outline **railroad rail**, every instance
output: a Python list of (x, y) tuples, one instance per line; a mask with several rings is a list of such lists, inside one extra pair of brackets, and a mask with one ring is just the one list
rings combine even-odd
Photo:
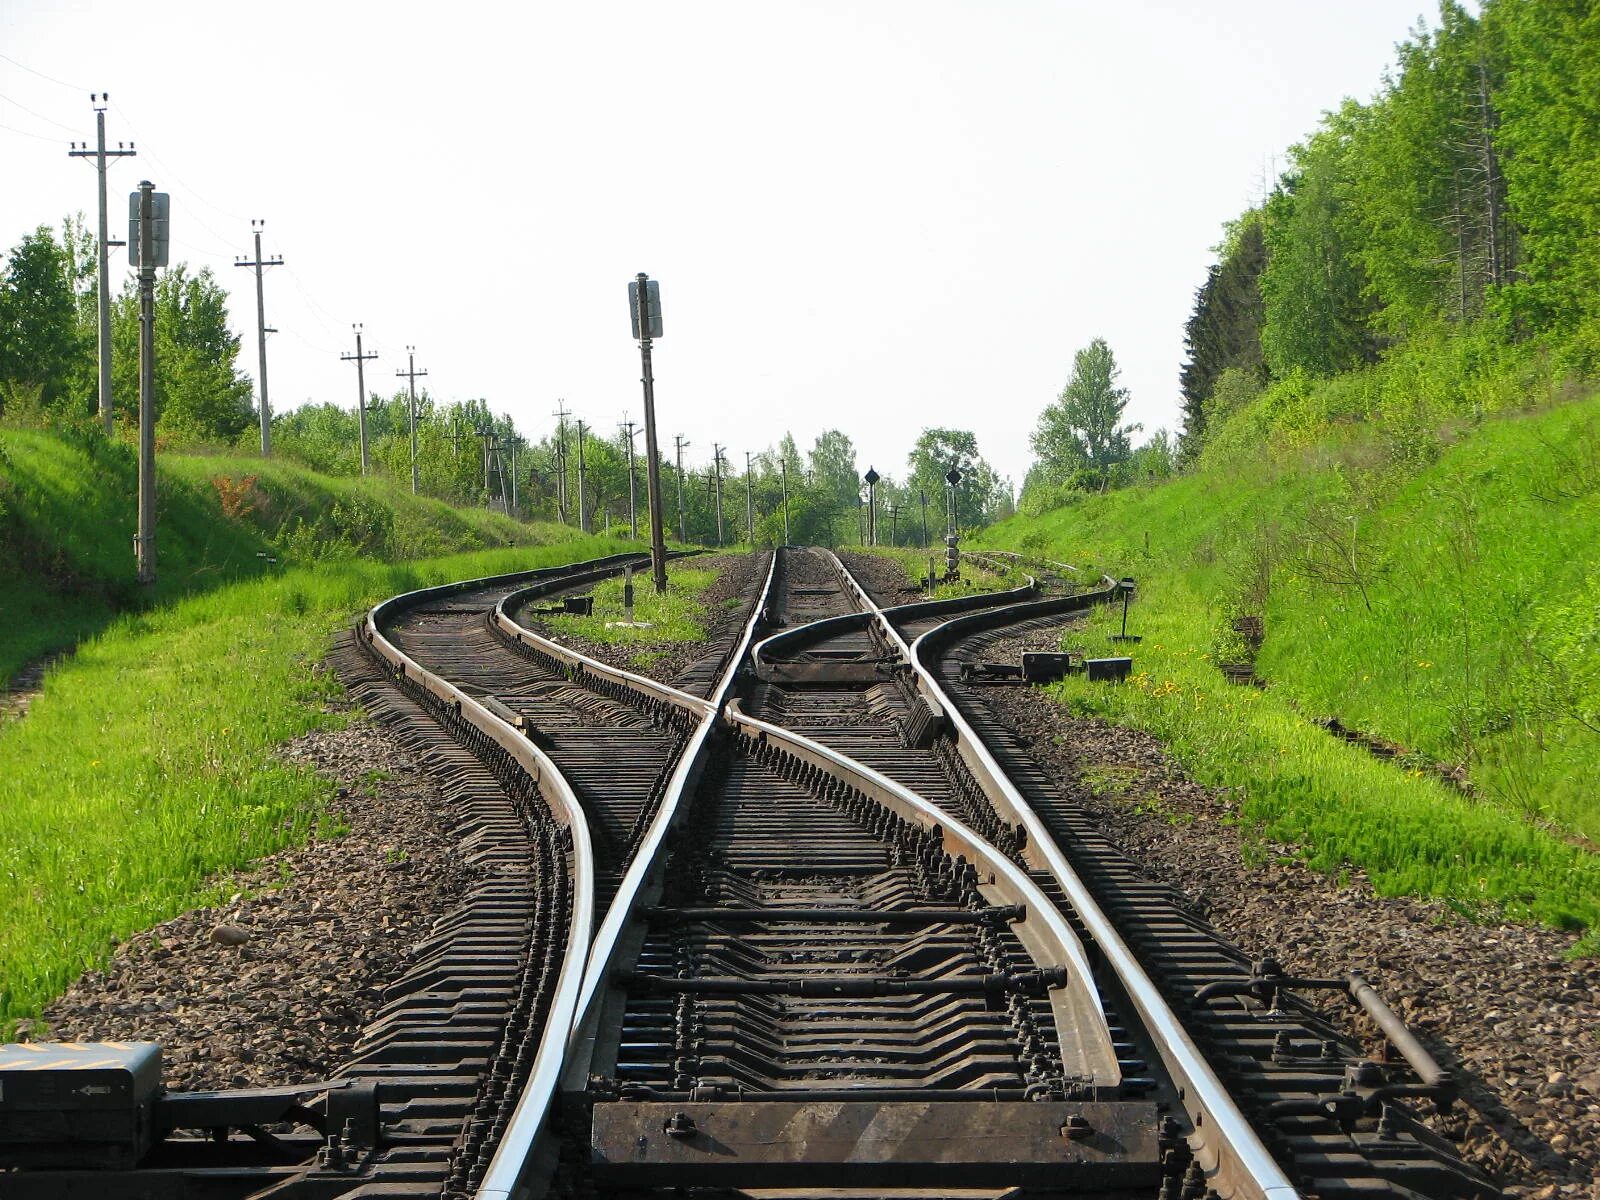
[[(774, 554), (738, 633), (691, 668), (679, 688), (613, 667), (532, 631), (528, 611), (638, 561), (630, 556), (413, 592), (375, 607), (340, 657), (346, 679), (442, 781), (481, 883), (437, 931), (337, 1079), (262, 1092), (170, 1097), (151, 1084), (148, 1049), (126, 1055), (145, 1133), (110, 1145), (103, 1170), (40, 1161), (0, 1179), (0, 1195), (317, 1197), (760, 1196), (1057, 1196), (1086, 1191), (1177, 1200), (1367, 1195), (1488, 1197), (1494, 1193), (1404, 1108), (1406, 1098), (1448, 1103), (1450, 1083), (1364, 980), (1344, 984), (1389, 1034), (1406, 1065), (1372, 1063), (1297, 993), (1329, 981), (1293, 980), (1245, 958), (1139, 873), (1059, 792), (958, 669), (1009, 630), (1046, 628), (1118, 593), (1115, 580), (1068, 596), (1043, 596), (1037, 586), (881, 609), (833, 554), (786, 548)], [(155, 1136), (198, 1127), (206, 1138)]]

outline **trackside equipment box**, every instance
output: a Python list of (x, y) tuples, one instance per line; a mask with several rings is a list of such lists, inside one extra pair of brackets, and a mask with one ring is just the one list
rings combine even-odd
[(0, 1044), (0, 1168), (133, 1168), (153, 1144), (152, 1110), (161, 1085), (161, 1048), (156, 1042)]

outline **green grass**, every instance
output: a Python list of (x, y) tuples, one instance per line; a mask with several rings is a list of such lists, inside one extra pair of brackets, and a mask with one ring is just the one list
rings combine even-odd
[(118, 939), (217, 897), (218, 877), (301, 838), (320, 826), (326, 833), (329, 786), (308, 770), (279, 762), (273, 748), (291, 737), (343, 720), (325, 706), (337, 685), (314, 668), (334, 629), (384, 596), (453, 579), (545, 566), (620, 551), (624, 543), (587, 538), (556, 546), (493, 550), (402, 565), (343, 559), (290, 569), (270, 578), (233, 583), (141, 613), (122, 616), (50, 671), (26, 718), (0, 725), (0, 808), (7, 816), (0, 828), (0, 1033), (35, 1013), (79, 973), (103, 963)]
[[(960, 579), (953, 583), (939, 583), (929, 596), (905, 596), (889, 603), (911, 603), (921, 599), (948, 599), (973, 593), (1013, 589), (1025, 585), (1027, 581), (1025, 570), (1013, 567), (998, 570), (990, 566), (962, 558)], [(871, 554), (890, 559), (900, 564), (912, 584), (927, 578), (929, 558), (934, 558), (934, 570), (942, 577), (945, 567), (945, 556), (942, 549), (933, 552), (911, 548), (851, 547), (852, 552)]]
[(131, 541), (135, 528), (136, 463), (130, 447), (92, 435), (0, 427), (0, 658), (0, 683), (33, 657), (65, 647), (107, 626), (116, 615), (294, 565), (367, 555), (394, 562), (513, 544), (543, 544), (572, 537), (565, 527), (524, 523), (478, 510), (461, 510), (411, 493), (388, 480), (334, 478), (285, 462), (238, 457), (158, 454), (158, 583), (148, 596), (134, 583)]
[(542, 618), (556, 637), (575, 636), (597, 644), (627, 645), (637, 647), (630, 660), (633, 666), (644, 671), (666, 654), (664, 646), (701, 640), (706, 636), (708, 613), (701, 597), (718, 575), (718, 570), (685, 564), (668, 564), (668, 591), (662, 595), (655, 593), (648, 571), (634, 573), (634, 622), (648, 624), (648, 628), (628, 627), (617, 624), (625, 619), (624, 580), (620, 577), (603, 580), (593, 588), (594, 608), (591, 616), (557, 614)]
[[(1317, 868), (1365, 867), (1381, 892), (1442, 896), (1468, 911), (1502, 912), (1592, 930), (1600, 916), (1600, 797), (1593, 785), (1600, 758), (1600, 400), (1593, 397), (1558, 407), (1444, 430), (1425, 456), (1396, 456), (1389, 429), (1346, 428), (1314, 445), (1256, 453), (1163, 484), (1096, 496), (1035, 516), (1019, 516), (988, 531), (982, 542), (1137, 576), (1139, 587), (1129, 630), (1140, 634), (1133, 685), (1116, 689), (1069, 679), (1054, 694), (1074, 709), (1153, 731), (1203, 783), (1234, 789), (1241, 821), (1264, 837), (1292, 844)], [(1267, 633), (1256, 667), (1272, 686), (1265, 692), (1228, 684), (1215, 665), (1247, 653), (1230, 624), (1240, 615), (1262, 615)], [(1400, 762), (1383, 762), (1322, 732), (1310, 719), (1328, 715), (1408, 750)], [(1067, 643), (1101, 654), (1121, 612), (1106, 610)], [(1465, 768), (1476, 792), (1467, 797), (1433, 779), (1434, 764)]]

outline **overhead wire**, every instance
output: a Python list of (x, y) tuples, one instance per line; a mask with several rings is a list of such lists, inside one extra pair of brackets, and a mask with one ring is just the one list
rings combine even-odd
[(84, 88), (78, 85), (65, 82), (29, 66), (1, 52), (0, 59), (5, 61), (29, 73), (59, 86), (73, 90), (87, 93), (90, 89)]
[(58, 142), (60, 139), (53, 135), (44, 135), (21, 129), (8, 125), (0, 124), (0, 130), (4, 130), (10, 132), (48, 142)]
[(63, 130), (68, 133), (76, 135), (80, 132), (75, 128), (67, 125), (32, 109), (11, 97), (0, 93), (0, 100), (12, 105), (27, 114)]

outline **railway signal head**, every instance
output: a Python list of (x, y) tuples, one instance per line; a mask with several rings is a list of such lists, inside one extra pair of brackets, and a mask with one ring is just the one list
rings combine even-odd
[(870, 465), (864, 477), (865, 482), (870, 486), (875, 486), (881, 477)]
[(945, 478), (952, 487), (958, 486), (963, 475), (957, 467), (954, 466), (946, 473)]

